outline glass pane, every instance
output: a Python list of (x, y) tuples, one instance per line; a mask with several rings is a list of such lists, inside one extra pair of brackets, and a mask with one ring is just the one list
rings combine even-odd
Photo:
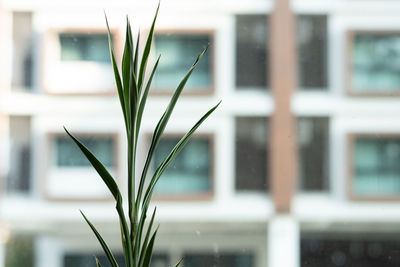
[(398, 92), (400, 89), (400, 65), (397, 63), (400, 62), (400, 33), (394, 34), (372, 33), (355, 33), (352, 47), (351, 62), (352, 73), (351, 80), (351, 89), (355, 92), (374, 92), (383, 93)]
[(236, 164), (235, 168), (236, 172), (236, 190), (255, 190), (264, 191), (268, 189), (267, 180), (268, 165), (267, 150), (267, 119), (264, 117), (236, 117), (235, 160)]
[(89, 34), (67, 33), (61, 33), (59, 37), (61, 49), (61, 61), (90, 61), (106, 63), (110, 63), (110, 58), (108, 46), (108, 40), (106, 34)]
[[(103, 267), (111, 267), (106, 256), (101, 253), (88, 253), (84, 254), (74, 253), (71, 253), (64, 255), (64, 267), (96, 267), (94, 255), (98, 258)], [(168, 255), (164, 254), (154, 253), (152, 257), (150, 267), (169, 267), (169, 259)], [(114, 253), (114, 256), (119, 266), (125, 266), (124, 256), (120, 253)]]
[[(53, 154), (55, 157), (54, 164), (58, 167), (87, 167), (91, 166), (90, 162), (89, 162), (69, 136), (58, 136), (54, 138), (53, 145), (54, 149)], [(114, 163), (113, 159), (114, 155), (114, 145), (112, 137), (103, 137), (99, 136), (97, 137), (78, 137), (81, 142), (106, 166), (111, 167)]]
[(197, 253), (195, 254), (188, 253), (184, 255), (184, 260), (183, 262), (185, 267), (201, 267), (205, 266), (224, 267), (240, 267), (244, 266), (249, 267), (254, 267), (254, 262), (253, 255), (249, 253), (233, 253), (211, 254), (206, 253), (202, 254)]
[(368, 239), (357, 237), (351, 238), (347, 237), (340, 239), (308, 238), (302, 238), (301, 243), (301, 267), (335, 267), (339, 266), (348, 267), (373, 267), (380, 266), (391, 267), (400, 266), (400, 256), (399, 252), (400, 248), (400, 242), (391, 238), (384, 239), (376, 236), (371, 238), (371, 233), (367, 233), (363, 236), (369, 236)]
[(33, 40), (32, 17), (32, 13), (28, 12), (13, 12), (13, 41), (13, 56), (12, 54), (13, 62), (12, 85), (12, 89), (31, 89), (33, 84), (32, 85), (33, 63)]
[(353, 164), (353, 192), (358, 195), (369, 196), (391, 196), (400, 194), (400, 138), (396, 137), (357, 137), (354, 145)]
[(300, 190), (307, 191), (314, 191), (329, 190), (329, 118), (322, 118), (310, 117), (308, 118), (299, 118), (298, 123), (298, 137), (299, 155), (298, 153), (299, 166)]
[(303, 15), (298, 17), (297, 31), (298, 49), (298, 69), (299, 87), (302, 89), (326, 89), (327, 85), (327, 20), (326, 16), (314, 15)]
[(266, 90), (267, 85), (268, 61), (267, 44), (268, 46), (267, 25), (267, 17), (263, 15), (238, 15), (236, 18), (236, 87), (239, 89), (259, 89)]
[(30, 117), (22, 116), (10, 116), (9, 120), (10, 132), (9, 139), (10, 137), (10, 148), (9, 155), (10, 159), (9, 164), (10, 164), (7, 179), (7, 191), (10, 193), (28, 193), (31, 186), (31, 138), (31, 121)]
[[(203, 192), (207, 192), (211, 190), (211, 166), (212, 162), (211, 153), (211, 142), (209, 137), (198, 137), (196, 136), (191, 139), (180, 153), (174, 160), (161, 177), (155, 189), (156, 192), (160, 194), (186, 194)], [(173, 148), (179, 140), (181, 138), (173, 137), (164, 137), (160, 142), (155, 152), (153, 163), (154, 169), (160, 164)]]
[[(208, 34), (161, 34), (157, 33), (154, 37), (156, 55), (161, 55), (158, 71), (155, 75), (153, 85), (157, 90), (164, 90), (171, 91), (175, 89), (183, 77), (184, 77), (198, 55), (211, 43), (211, 36)], [(211, 63), (210, 56), (211, 51), (209, 50), (203, 57), (192, 74), (186, 85), (185, 89), (194, 90), (208, 89), (212, 85), (211, 76)]]
[[(98, 253), (87, 254), (69, 253), (71, 254), (66, 254), (64, 257), (64, 267), (96, 267), (95, 256), (98, 258), (103, 267), (111, 267), (106, 256), (102, 254)], [(124, 258), (122, 254), (116, 253), (118, 254), (114, 254), (114, 256), (119, 266), (125, 266)]]

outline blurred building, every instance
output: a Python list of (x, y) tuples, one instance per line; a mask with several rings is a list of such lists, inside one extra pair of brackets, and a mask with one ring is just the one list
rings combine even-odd
[[(157, 222), (161, 224), (152, 267), (172, 266), (183, 256), (185, 267), (209, 266), (232, 267), (400, 266), (400, 260), (400, 79), (400, 2), (388, 0), (302, 0), (188, 1), (172, 0), (162, 2), (149, 67), (153, 65), (158, 55), (162, 55), (158, 73), (154, 81), (142, 128), (141, 144), (138, 151), (139, 164), (143, 163), (154, 127), (167, 104), (174, 88), (197, 55), (209, 43), (210, 49), (192, 76), (174, 113), (155, 157), (154, 164), (161, 161), (167, 152), (205, 111), (222, 99), (221, 107), (200, 129), (161, 179), (152, 204), (157, 207)], [(123, 121), (116, 93), (109, 57), (103, 10), (107, 13), (118, 58), (122, 55), (126, 13), (130, 18), (136, 32), (140, 27), (143, 41), (151, 23), (157, 3), (152, 1), (52, 1), (0, 0), (0, 267), (32, 266), (37, 267), (75, 267), (94, 266), (93, 254), (104, 259), (101, 248), (79, 213), (82, 209), (109, 242), (118, 260), (122, 260), (117, 217), (111, 196), (102, 182), (64, 133), (63, 124), (82, 139), (117, 178), (122, 190), (126, 191), (126, 153)]]

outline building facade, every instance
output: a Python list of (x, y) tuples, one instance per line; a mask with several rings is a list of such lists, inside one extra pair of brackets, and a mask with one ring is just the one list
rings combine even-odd
[[(165, 154), (205, 111), (219, 101), (223, 101), (216, 113), (206, 121), (162, 178), (154, 196), (153, 206), (157, 206), (157, 222), (161, 224), (152, 267), (172, 266), (183, 256), (185, 266), (281, 267), (316, 266), (398, 266), (400, 262), (399, 248), (400, 196), (400, 131), (400, 66), (397, 62), (400, 55), (400, 4), (395, 1), (306, 0), (188, 1), (172, 0), (161, 4), (149, 66), (161, 55), (160, 66), (152, 87), (143, 122), (138, 158), (140, 165), (144, 162), (152, 132), (180, 79), (198, 54), (209, 44), (210, 48), (189, 81), (156, 152), (155, 163), (160, 162)], [(105, 186), (64, 133), (63, 125), (79, 136), (117, 178), (122, 190), (126, 191), (126, 153), (123, 120), (118, 101), (109, 56), (103, 9), (107, 13), (118, 60), (122, 55), (126, 13), (130, 18), (134, 29), (146, 37), (157, 3), (152, 1), (48, 1), (0, 0), (0, 7), (0, 219), (0, 266), (71, 267), (94, 266), (93, 254), (102, 258), (101, 248), (79, 214), (79, 208), (94, 222), (117, 255), (117, 260), (122, 260), (117, 217), (112, 199)]]

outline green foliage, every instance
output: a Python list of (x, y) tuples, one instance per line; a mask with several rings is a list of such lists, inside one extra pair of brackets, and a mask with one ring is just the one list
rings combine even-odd
[(34, 250), (34, 240), (33, 236), (27, 235), (17, 235), (11, 237), (7, 244), (6, 249), (5, 262), (5, 266), (10, 267), (30, 267), (34, 265), (34, 257), (35, 259)]
[[(154, 74), (156, 72), (160, 56), (155, 63), (146, 82), (145, 75), (153, 37), (154, 28), (159, 8), (158, 6), (143, 51), (139, 56), (139, 34), (134, 44), (129, 20), (127, 18), (126, 37), (121, 67), (121, 75), (117, 65), (108, 22), (106, 18), (111, 59), (120, 103), (124, 119), (128, 146), (127, 150), (128, 170), (128, 212), (127, 221), (123, 207), (123, 199), (119, 188), (114, 179), (104, 166), (88, 148), (64, 128), (67, 133), (90, 162), (110, 191), (116, 202), (116, 208), (120, 223), (121, 237), (126, 267), (149, 267), (151, 262), (155, 240), (158, 228), (153, 231), (153, 226), (156, 210), (154, 210), (146, 230), (145, 223), (150, 202), (155, 186), (163, 173), (189, 140), (194, 132), (217, 107), (219, 103), (206, 112), (180, 140), (151, 175), (148, 174), (151, 161), (176, 104), (187, 81), (195, 69), (197, 64), (206, 52), (207, 48), (197, 57), (187, 73), (177, 87), (165, 111), (158, 122), (152, 136), (150, 147), (139, 180), (139, 187), (135, 188), (136, 153), (138, 140), (143, 113)], [(104, 239), (85, 215), (81, 212), (83, 217), (90, 227), (101, 245), (112, 267), (118, 267), (118, 265), (112, 253)], [(97, 266), (101, 266), (100, 262), (96, 259)], [(179, 265), (181, 260), (175, 266)]]

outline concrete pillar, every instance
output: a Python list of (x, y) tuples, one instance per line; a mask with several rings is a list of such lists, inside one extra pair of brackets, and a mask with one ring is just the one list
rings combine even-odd
[(300, 229), (298, 221), (294, 218), (290, 216), (282, 216), (284, 215), (272, 218), (268, 226), (268, 267), (300, 267)]
[(62, 248), (55, 238), (47, 236), (38, 236), (35, 240), (35, 267), (59, 267), (63, 266), (62, 259), (63, 253)]

